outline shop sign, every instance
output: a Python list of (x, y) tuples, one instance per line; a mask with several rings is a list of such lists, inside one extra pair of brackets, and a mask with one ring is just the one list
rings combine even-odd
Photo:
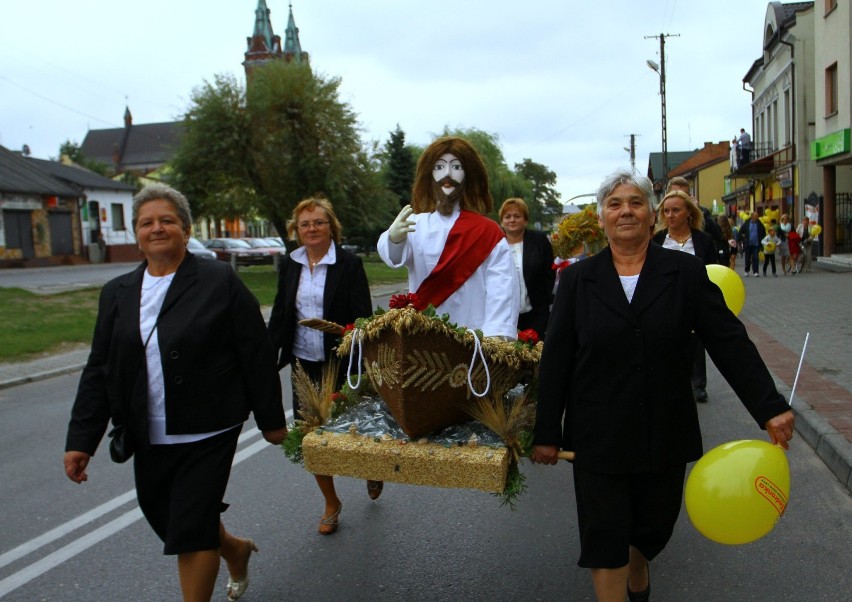
[(850, 129), (848, 128), (833, 133), (818, 139), (811, 143), (811, 158), (815, 160), (823, 159), (838, 154), (850, 152)]

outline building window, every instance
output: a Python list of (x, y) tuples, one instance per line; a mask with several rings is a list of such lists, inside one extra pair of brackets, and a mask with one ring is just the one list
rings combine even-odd
[(833, 63), (825, 72), (825, 105), (826, 117), (832, 116), (838, 112), (838, 78), (837, 63)]
[(126, 230), (123, 208), (124, 208), (123, 204), (117, 203), (112, 203), (111, 207), (112, 227), (114, 231), (122, 230)]
[(837, 7), (837, 0), (825, 0), (825, 12), (826, 16), (828, 14)]

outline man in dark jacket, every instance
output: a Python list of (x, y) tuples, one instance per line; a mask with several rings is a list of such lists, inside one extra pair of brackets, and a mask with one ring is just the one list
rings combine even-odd
[(752, 212), (749, 221), (742, 225), (739, 232), (739, 238), (744, 249), (745, 261), (745, 276), (748, 277), (750, 268), (755, 277), (759, 277), (759, 254), (761, 246), (761, 242), (766, 235), (766, 231), (764, 226), (758, 218), (757, 212)]

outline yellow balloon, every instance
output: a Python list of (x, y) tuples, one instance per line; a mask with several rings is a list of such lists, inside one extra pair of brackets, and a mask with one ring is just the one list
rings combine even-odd
[(818, 236), (822, 231), (822, 230), (821, 226), (817, 224), (818, 225), (815, 225), (811, 226), (810, 231), (811, 236)]
[(709, 279), (713, 282), (721, 289), (727, 306), (735, 315), (739, 314), (743, 307), (745, 302), (745, 288), (742, 280), (736, 272), (728, 267), (718, 264), (711, 264), (706, 266)]
[(764, 252), (768, 253), (772, 253), (776, 251), (776, 246), (774, 242), (769, 242), (764, 245)]
[(747, 221), (750, 217), (750, 215), (749, 213), (745, 211), (741, 211), (739, 214), (739, 216), (743, 221)]
[(724, 444), (711, 450), (696, 463), (688, 477), (685, 489), (685, 503), (689, 518), (698, 531), (711, 540), (728, 545), (744, 544), (757, 540), (771, 531), (786, 509), (790, 491), (789, 466), (783, 449), (765, 441), (743, 440)]

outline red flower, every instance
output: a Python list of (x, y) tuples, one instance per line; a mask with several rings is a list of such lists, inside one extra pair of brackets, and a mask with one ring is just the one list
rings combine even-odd
[(417, 304), (418, 298), (415, 293), (404, 294), (392, 295), (389, 301), (389, 305), (390, 309), (401, 309), (411, 305), (415, 306)]
[(346, 333), (355, 329), (355, 325), (352, 323), (348, 323), (343, 329), (342, 334), (346, 334)]
[(534, 346), (539, 340), (539, 336), (537, 332), (533, 329), (526, 329), (518, 333), (518, 340), (531, 346)]
[(331, 398), (333, 402), (345, 401), (346, 399), (346, 395), (341, 392), (336, 392), (332, 394)]

